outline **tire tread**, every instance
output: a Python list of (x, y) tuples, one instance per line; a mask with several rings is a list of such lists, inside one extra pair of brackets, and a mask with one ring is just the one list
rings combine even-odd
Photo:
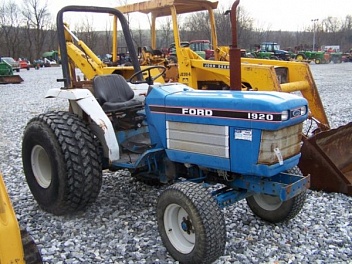
[(58, 152), (62, 153), (65, 167), (63, 169), (66, 176), (66, 185), (65, 192), (55, 205), (45, 207), (43, 209), (56, 215), (60, 215), (82, 210), (95, 201), (100, 191), (102, 180), (102, 167), (97, 142), (93, 139), (95, 138), (87, 126), (77, 115), (64, 111), (57, 112), (49, 112), (36, 116), (29, 121), (25, 130), (25, 135), (27, 129), (37, 125), (41, 126), (45, 130), (50, 130), (54, 141), (57, 141)]

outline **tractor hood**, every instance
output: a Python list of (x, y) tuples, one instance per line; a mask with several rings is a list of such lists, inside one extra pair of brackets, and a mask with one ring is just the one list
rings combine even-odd
[(168, 120), (187, 122), (231, 126), (231, 125), (263, 129), (264, 125), (266, 130), (275, 130), (302, 122), (307, 118), (307, 101), (303, 98), (292, 94), (277, 92), (241, 91), (214, 91), (196, 90), (184, 85), (176, 84), (170, 85), (154, 86), (150, 92), (146, 100), (147, 109), (153, 114), (164, 116)]
[[(273, 92), (241, 91), (211, 91), (195, 90), (184, 85), (176, 84), (153, 86), (149, 91), (146, 100), (146, 111), (150, 136), (153, 145), (165, 149), (169, 159), (176, 162), (196, 164), (209, 167), (211, 163), (213, 168), (244, 174), (263, 176), (271, 176), (297, 165), (300, 155), (302, 123), (307, 117), (307, 102), (304, 98), (286, 93)], [(242, 153), (251, 148), (251, 155)]]

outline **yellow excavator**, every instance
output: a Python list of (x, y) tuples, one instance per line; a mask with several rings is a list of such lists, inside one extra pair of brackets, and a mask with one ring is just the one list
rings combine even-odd
[[(118, 10), (126, 14), (134, 12), (139, 12), (151, 15), (151, 48), (156, 50), (156, 20), (161, 17), (171, 16), (172, 20), (174, 38), (178, 63), (168, 65), (165, 78), (165, 81), (176, 81), (182, 83), (197, 89), (229, 89), (230, 85), (229, 57), (229, 47), (218, 47), (217, 42), (216, 25), (215, 21), (214, 10), (217, 8), (218, 2), (211, 0), (197, 0), (193, 1), (177, 0), (154, 0), (116, 7)], [(310, 103), (310, 110), (314, 118), (319, 121), (319, 125), (323, 131), (329, 127), (328, 121), (312, 75), (309, 67), (306, 63), (302, 63), (272, 60), (264, 60), (245, 58), (241, 58), (241, 83), (243, 89), (265, 91), (269, 90), (287, 92), (301, 91), (303, 95)], [(182, 47), (180, 44), (180, 37), (178, 19), (178, 15), (204, 11), (208, 12), (211, 33), (212, 45), (215, 51), (214, 60), (205, 60), (188, 47)]]
[(0, 264), (7, 264), (14, 263), (18, 264), (22, 263), (31, 264), (38, 264), (43, 263), (38, 248), (33, 240), (30, 236), (28, 232), (24, 228), (20, 228), (14, 211), (5, 186), (2, 175), (0, 172)]
[[(241, 87), (248, 90), (259, 91), (299, 92), (309, 101), (310, 114), (313, 130), (307, 131), (303, 134), (303, 140), (302, 155), (299, 166), (303, 174), (311, 174), (311, 189), (322, 190), (330, 192), (339, 192), (352, 195), (352, 155), (350, 150), (352, 145), (352, 122), (336, 129), (331, 129), (316, 85), (308, 64), (303, 62), (297, 62), (273, 60), (262, 60), (247, 58), (241, 58), (241, 64), (234, 67), (241, 67)], [(169, 71), (166, 72), (167, 80), (174, 80), (199, 89), (229, 89), (231, 80), (239, 77), (230, 75), (231, 58), (240, 55), (240, 49), (233, 49), (231, 55), (231, 47), (221, 47), (217, 45), (217, 38), (214, 11), (218, 6), (218, 1), (200, 0), (191, 1), (179, 0), (159, 0), (157, 1), (148, 1), (117, 7), (122, 13), (140, 12), (151, 15), (151, 30), (152, 48), (156, 49), (156, 19), (160, 17), (171, 16), (173, 25), (174, 40), (176, 44), (176, 49), (178, 64), (173, 66), (169, 66)], [(208, 11), (211, 33), (212, 45), (215, 51), (215, 60), (205, 60), (199, 56), (188, 47), (181, 47), (177, 15), (201, 11)], [(237, 47), (236, 16), (236, 9), (240, 0), (236, 0), (230, 11), (233, 39), (232, 47)]]
[[(303, 62), (298, 62), (241, 58), (239, 65), (235, 65), (233, 58), (240, 56), (240, 49), (230, 49), (237, 46), (236, 17), (236, 9), (240, 0), (235, 1), (230, 12), (230, 18), (232, 26), (233, 42), (231, 47), (218, 47), (217, 42), (216, 26), (214, 12), (219, 2), (212, 0), (196, 0), (192, 1), (180, 0), (155, 0), (115, 7), (123, 13), (139, 12), (151, 15), (151, 50), (156, 50), (156, 19), (160, 17), (171, 16), (177, 57), (178, 62), (168, 64), (164, 75), (154, 81), (159, 82), (180, 82), (197, 89), (231, 89), (230, 81), (238, 79), (242, 90), (263, 91), (298, 92), (309, 101), (311, 129), (303, 132), (303, 140), (302, 155), (299, 166), (303, 174), (311, 174), (311, 188), (331, 192), (339, 192), (352, 195), (352, 159), (350, 149), (352, 142), (352, 125), (350, 124), (335, 129), (331, 129), (316, 85), (308, 64)], [(91, 81), (95, 75), (117, 73), (128, 79), (133, 75), (134, 69), (130, 66), (108, 66), (101, 61), (88, 46), (71, 32), (68, 25), (64, 24), (65, 40), (70, 68), (71, 80), (70, 87), (91, 87)], [(208, 11), (212, 43), (215, 51), (214, 60), (205, 60), (188, 47), (182, 47), (179, 34), (178, 15), (196, 12)], [(112, 60), (117, 62), (118, 54), (118, 21), (117, 17), (113, 17), (113, 27)], [(240, 67), (241, 75), (230, 76), (230, 67)], [(79, 68), (85, 76), (85, 81), (80, 80), (76, 75), (75, 67)], [(155, 66), (151, 71), (153, 76), (158, 75), (159, 67)], [(150, 67), (141, 65), (140, 68)], [(126, 44), (133, 46), (133, 42)], [(231, 72), (240, 71), (236, 69)]]

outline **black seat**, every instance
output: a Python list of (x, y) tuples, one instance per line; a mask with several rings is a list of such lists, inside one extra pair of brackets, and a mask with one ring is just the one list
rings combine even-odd
[(157, 50), (153, 50), (153, 55), (158, 56), (163, 56), (163, 52), (162, 54), (161, 50), (155, 49)]
[(160, 51), (162, 50), (157, 50), (157, 49), (155, 50), (151, 48), (153, 47), (148, 46), (144, 46), (143, 49), (144, 52), (149, 53), (155, 56), (161, 56), (164, 54)]
[(134, 92), (128, 84), (126, 80), (120, 75), (116, 74), (110, 74), (108, 75), (97, 75), (93, 80), (93, 85), (95, 96), (102, 108), (106, 113), (117, 112), (133, 111), (137, 111), (143, 108), (143, 102), (138, 100), (134, 99)]
[(153, 49), (149, 46), (144, 46), (143, 49), (143, 51), (149, 53), (153, 55)]

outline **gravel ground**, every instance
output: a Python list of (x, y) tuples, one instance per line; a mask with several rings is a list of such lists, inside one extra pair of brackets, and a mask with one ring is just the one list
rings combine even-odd
[[(157, 229), (155, 214), (156, 199), (164, 187), (152, 187), (133, 181), (125, 171), (113, 172), (104, 172), (102, 189), (96, 202), (84, 212), (71, 216), (60, 217), (49, 214), (41, 210), (33, 198), (26, 183), (22, 168), (21, 153), (21, 140), (24, 127), (29, 119), (38, 114), (52, 109), (65, 109), (67, 102), (43, 98), (49, 88), (61, 86), (55, 80), (61, 77), (61, 68), (52, 67), (20, 72), (21, 77), (25, 80), (22, 84), (0, 85), (0, 147), (1, 151), (0, 164), (6, 185), (20, 223), (25, 226), (37, 243), (45, 263), (175, 263), (162, 244)], [(275, 225), (266, 223), (255, 217), (243, 200), (224, 210), (227, 226), (227, 241), (225, 254), (215, 263), (352, 263), (352, 198), (342, 194), (308, 191), (307, 200), (300, 214), (287, 223)], [(352, 109), (350, 90), (352, 63), (310, 66), (331, 123), (333, 128), (348, 123), (351, 117)]]

